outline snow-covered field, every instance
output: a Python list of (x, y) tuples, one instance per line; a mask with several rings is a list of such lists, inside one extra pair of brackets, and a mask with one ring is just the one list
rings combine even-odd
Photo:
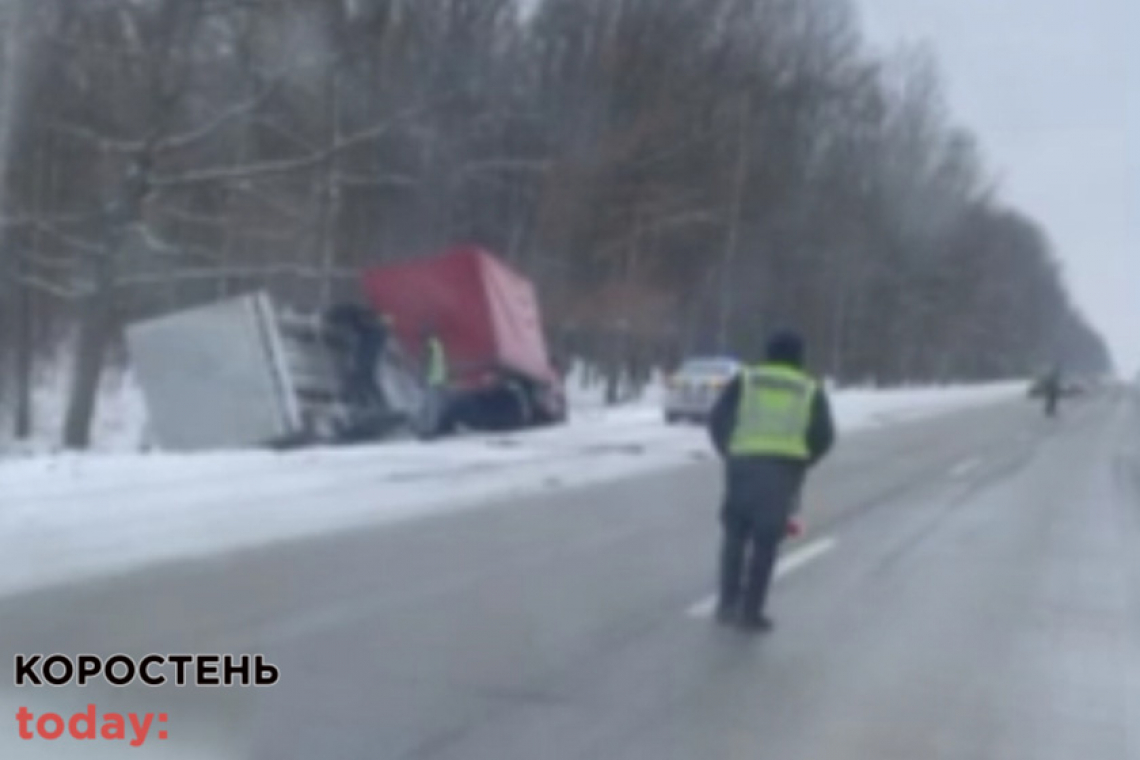
[[(607, 409), (577, 397), (578, 411), (565, 427), (509, 436), (478, 436), (434, 443), (407, 442), (283, 453), (251, 451), (189, 455), (116, 453), (40, 456), (0, 460), (0, 594), (50, 583), (122, 570), (158, 560), (194, 556), (351, 527), (378, 524), (479, 507), (495, 500), (600, 482), (712, 455), (700, 427), (670, 427), (663, 423), (655, 394), (649, 393), (639, 404)], [(1023, 393), (1024, 383), (1012, 383), (978, 387), (881, 391), (840, 390), (833, 399), (841, 438), (854, 431), (1014, 397)]]

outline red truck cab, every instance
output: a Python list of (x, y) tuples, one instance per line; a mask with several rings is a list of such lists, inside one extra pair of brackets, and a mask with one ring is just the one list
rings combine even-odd
[(426, 336), (436, 334), (444, 347), (448, 369), (447, 388), (451, 406), (463, 420), (477, 427), (521, 427), (558, 422), (565, 418), (566, 406), (561, 379), (550, 360), (534, 285), (484, 248), (468, 245), (451, 247), (435, 255), (379, 265), (363, 272), (363, 286), (370, 306), (390, 319), (390, 329), (406, 355), (426, 365)]

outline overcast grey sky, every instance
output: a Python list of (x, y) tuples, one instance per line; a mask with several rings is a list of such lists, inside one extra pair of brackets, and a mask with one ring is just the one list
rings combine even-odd
[(883, 47), (904, 41), (929, 41), (940, 60), (950, 106), (959, 122), (975, 131), (983, 145), (990, 169), (1000, 178), (1004, 198), (1038, 219), (1050, 234), (1078, 306), (1107, 339), (1121, 370), (1132, 373), (1140, 366), (1140, 76), (1140, 2), (1136, 0), (858, 0), (869, 42)]

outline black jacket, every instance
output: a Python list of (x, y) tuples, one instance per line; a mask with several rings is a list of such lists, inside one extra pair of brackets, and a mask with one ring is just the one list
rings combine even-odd
[[(724, 389), (714, 406), (709, 419), (708, 430), (713, 445), (722, 458), (727, 458), (729, 446), (736, 425), (741, 387), (741, 376), (737, 375)], [(823, 387), (819, 386), (813, 401), (808, 437), (808, 447), (810, 456), (807, 466), (815, 466), (834, 446), (835, 432), (829, 399)]]

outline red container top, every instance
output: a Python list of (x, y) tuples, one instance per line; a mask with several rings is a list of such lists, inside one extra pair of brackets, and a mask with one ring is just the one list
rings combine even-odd
[(478, 376), (491, 369), (508, 369), (544, 382), (554, 378), (545, 343), (535, 291), (531, 283), (487, 251), (475, 246), (457, 246), (432, 256), (391, 263), (368, 269), (363, 276), (364, 291), (372, 307), (392, 318), (392, 328), (405, 351), (422, 360), (425, 335), (433, 330), (443, 342), (454, 378), (461, 386), (477, 382)]

